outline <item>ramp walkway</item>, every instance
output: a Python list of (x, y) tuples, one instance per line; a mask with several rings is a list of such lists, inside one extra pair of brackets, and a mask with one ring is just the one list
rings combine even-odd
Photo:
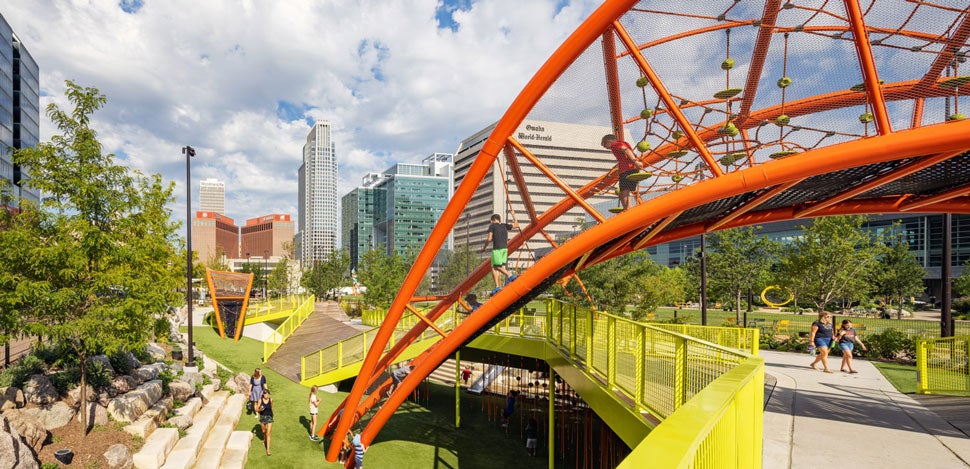
[(829, 360), (834, 372), (830, 374), (808, 368), (811, 359), (807, 354), (761, 351), (761, 356), (765, 361), (766, 378), (764, 424), (764, 469), (816, 469), (820, 467), (899, 468), (970, 468), (970, 397), (912, 396), (898, 392), (869, 361), (859, 360), (852, 362), (859, 374), (848, 374), (837, 371), (841, 359)]
[(338, 303), (331, 301), (315, 303), (315, 309), (307, 318), (286, 340), (267, 361), (264, 365), (285, 377), (297, 383), (301, 382), (300, 369), (302, 356), (316, 351), (325, 346), (336, 343), (360, 333), (359, 329), (343, 322), (348, 319), (341, 309)]

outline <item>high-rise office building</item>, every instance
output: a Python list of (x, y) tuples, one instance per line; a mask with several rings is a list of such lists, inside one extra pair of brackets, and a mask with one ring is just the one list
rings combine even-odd
[(25, 46), (14, 33), (4, 17), (0, 14), (0, 178), (10, 182), (11, 198), (11, 205), (19, 206), (21, 200), (39, 201), (39, 191), (29, 185), (29, 168), (24, 168), (13, 164), (11, 150), (32, 147), (39, 143), (39, 67)]
[(289, 214), (269, 214), (260, 217), (248, 219), (245, 225), (240, 228), (240, 255), (244, 256), (248, 253), (253, 256), (272, 257), (290, 256), (286, 246), (292, 241), (295, 231), (293, 222)]
[(351, 267), (355, 269), (361, 256), (370, 250), (373, 244), (373, 235), (375, 200), (376, 192), (373, 185), (387, 177), (380, 173), (368, 173), (363, 179), (361, 185), (341, 198), (341, 220), (342, 244), (348, 251), (351, 261)]
[(423, 246), (453, 193), (453, 163), (451, 154), (435, 153), (422, 160), (420, 164), (400, 163), (381, 173), (371, 173), (364, 177), (362, 185), (342, 198), (343, 242), (350, 252), (352, 266), (356, 266), (362, 254), (373, 248), (383, 248), (389, 253), (405, 254), (412, 250), (417, 251)]
[(297, 256), (303, 265), (307, 265), (316, 260), (326, 260), (332, 252), (337, 249), (338, 217), (337, 192), (337, 165), (331, 125), (328, 121), (317, 121), (308, 134), (303, 150), (303, 161), (299, 171), (299, 234), (297, 238)]
[[(610, 127), (528, 120), (522, 122), (512, 136), (570, 187), (576, 189), (604, 174), (617, 164), (611, 152), (599, 146), (602, 136), (611, 132)], [(471, 252), (478, 252), (485, 240), (491, 214), (500, 214), (505, 221), (517, 220), (523, 228), (530, 221), (520, 192), (506, 163), (504, 153), (500, 155), (470, 200), (453, 230), (455, 249), (469, 245)], [(541, 214), (567, 195), (537, 168), (519, 157), (518, 161), (536, 213)], [(459, 186), (493, 129), (494, 124), (461, 141), (454, 160), (455, 186)], [(581, 207), (574, 207), (547, 226), (543, 231), (554, 238), (565, 238), (574, 234), (581, 226), (586, 213)], [(549, 247), (548, 241), (532, 238), (525, 248), (510, 256), (510, 264), (532, 265), (531, 251)], [(588, 200), (592, 204), (617, 200), (615, 196), (598, 196)]]
[(193, 250), (198, 254), (197, 262), (208, 263), (213, 260), (218, 260), (225, 256), (229, 258), (239, 258), (239, 227), (234, 224), (234, 220), (219, 213), (206, 211), (197, 211), (192, 221), (192, 240)]
[(225, 183), (213, 178), (209, 178), (204, 180), (200, 181), (200, 199), (199, 210), (225, 214)]

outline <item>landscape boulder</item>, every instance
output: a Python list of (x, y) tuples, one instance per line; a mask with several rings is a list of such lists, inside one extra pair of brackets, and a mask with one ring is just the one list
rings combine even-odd
[(150, 343), (146, 345), (146, 352), (150, 357), (156, 361), (159, 361), (165, 359), (165, 352), (163, 348), (156, 343)]
[[(99, 425), (101, 426), (109, 424), (109, 421), (107, 407), (96, 402), (88, 402), (87, 408), (88, 410), (87, 414), (89, 429)], [(77, 422), (81, 422), (82, 412), (77, 412), (76, 417)]]
[(52, 430), (67, 425), (76, 414), (76, 410), (61, 400), (49, 406), (21, 409), (22, 413), (33, 416), (41, 422), (45, 430)]
[[(70, 390), (69, 391), (62, 401), (71, 407), (76, 409), (80, 407), (81, 403), (81, 387), (80, 385)], [(98, 397), (98, 394), (91, 385), (86, 385), (86, 399), (89, 401), (97, 401)]]
[(130, 452), (126, 446), (120, 443), (112, 445), (104, 454), (104, 457), (107, 462), (107, 467), (110, 469), (129, 469), (133, 467), (133, 460)]
[(55, 402), (59, 399), (59, 395), (56, 389), (53, 385), (48, 377), (42, 374), (37, 374), (31, 376), (25, 384), (23, 391), (26, 399), (28, 403), (44, 406), (49, 405)]
[[(0, 416), (0, 467), (8, 468), (27, 469), (35, 469), (40, 467), (40, 463), (34, 453), (21, 437), (21, 435), (16, 429), (6, 418)], [(43, 440), (39, 443), (42, 444)]]
[(24, 394), (22, 390), (13, 386), (7, 387), (0, 387), (0, 412), (12, 408), (19, 408), (24, 406), (26, 402)]
[(187, 401), (190, 398), (196, 394), (196, 388), (191, 384), (181, 380), (174, 380), (169, 383), (169, 389), (173, 399), (183, 402)]
[(101, 365), (104, 369), (109, 371), (113, 374), (115, 373), (114, 369), (109, 358), (105, 355), (97, 355), (90, 358), (89, 362), (93, 363), (97, 363)]
[[(11, 409), (3, 412), (4, 423), (0, 426), (4, 427), (8, 426), (21, 436), (24, 442), (36, 452), (40, 451), (41, 448), (48, 435), (47, 431), (44, 427), (43, 423), (37, 418), (25, 413), (20, 409)], [(3, 467), (1, 463), (0, 467)]]

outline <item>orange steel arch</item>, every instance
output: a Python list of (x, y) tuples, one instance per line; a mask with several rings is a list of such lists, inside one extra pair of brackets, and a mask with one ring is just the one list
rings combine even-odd
[[(925, 212), (970, 213), (970, 122), (959, 111), (961, 87), (970, 87), (970, 78), (958, 71), (970, 49), (970, 7), (956, 8), (918, 0), (842, 0), (807, 6), (788, 0), (686, 2), (611, 0), (598, 7), (540, 68), (494, 127), (415, 261), (374, 340), (350, 393), (319, 433), (342, 435), (381, 400), (391, 381), (381, 375), (410, 343), (490, 271), (487, 261), (480, 265), (390, 348), (386, 347), (405, 310), (411, 310), (414, 292), (480, 184), (502, 156), (521, 197), (527, 224), (508, 242), (511, 253), (529, 241), (544, 240), (553, 248), (449, 332), (435, 330), (442, 338), (410, 363), (416, 367), (367, 422), (361, 437), (368, 445), (402, 402), (447, 357), (546, 287), (587, 267), (645, 247), (720, 229), (799, 218), (845, 214)], [(598, 125), (620, 137), (643, 134), (653, 148), (638, 155), (655, 177), (639, 188), (636, 206), (612, 217), (594, 199), (612, 193), (618, 178), (615, 168), (572, 188), (543, 162), (540, 154), (514, 137), (516, 129), (529, 118)], [(536, 209), (523, 173), (528, 166), (561, 190), (564, 198), (542, 211)], [(553, 222), (579, 206), (593, 225), (559, 245), (548, 230)], [(744, 64), (735, 82), (743, 82), (745, 88), (731, 92), (732, 63), (726, 57)], [(326, 456), (336, 461), (341, 438), (335, 436)], [(706, 60), (715, 65), (707, 72), (695, 65)], [(639, 118), (641, 109), (653, 105), (657, 109)], [(570, 117), (571, 108), (584, 106), (583, 113)], [(597, 157), (612, 159), (604, 150)]]

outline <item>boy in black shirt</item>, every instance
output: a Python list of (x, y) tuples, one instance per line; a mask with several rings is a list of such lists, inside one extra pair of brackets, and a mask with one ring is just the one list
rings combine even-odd
[(483, 252), (487, 249), (489, 242), (493, 242), (491, 258), (492, 276), (496, 288), (492, 291), (492, 295), (498, 292), (503, 285), (500, 281), (500, 273), (505, 275), (506, 279), (506, 284), (514, 280), (516, 276), (509, 273), (505, 266), (507, 262), (508, 252), (507, 248), (508, 242), (508, 231), (512, 229), (518, 229), (517, 224), (502, 223), (501, 216), (497, 214), (493, 214), (490, 219), (490, 224), (487, 231), (488, 234), (485, 243), (479, 252)]

